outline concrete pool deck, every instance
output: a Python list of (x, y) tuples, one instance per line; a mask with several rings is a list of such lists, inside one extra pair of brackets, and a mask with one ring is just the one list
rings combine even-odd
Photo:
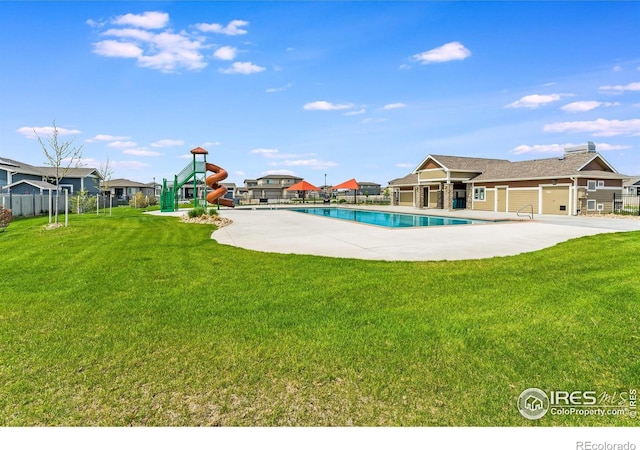
[(455, 260), (486, 258), (513, 255), (543, 249), (574, 238), (603, 233), (640, 230), (640, 220), (623, 218), (578, 217), (565, 216), (546, 216), (536, 215), (533, 220), (519, 218), (515, 213), (500, 213), (464, 210), (460, 211), (420, 210), (409, 207), (350, 207), (356, 209), (366, 209), (400, 213), (472, 218), (505, 221), (485, 224), (402, 228), (387, 228), (289, 211), (286, 206), (232, 208), (220, 210), (220, 216), (231, 219), (233, 223), (214, 232), (211, 237), (219, 243), (258, 251), (375, 260), (402, 261)]

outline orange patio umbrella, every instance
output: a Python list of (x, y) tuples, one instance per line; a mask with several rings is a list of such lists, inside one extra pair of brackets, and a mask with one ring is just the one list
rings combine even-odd
[(302, 191), (303, 195), (302, 194), (303, 201), (304, 203), (305, 193), (305, 192), (310, 191), (320, 191), (321, 189), (303, 180), (293, 185), (286, 189), (288, 191)]
[(332, 190), (342, 190), (340, 189), (354, 190), (354, 205), (356, 202), (357, 191), (360, 189), (359, 185), (355, 179), (356, 178), (351, 179), (337, 185), (331, 187)]
[(359, 185), (355, 179), (356, 178), (354, 178), (339, 184), (331, 187), (332, 190), (346, 189), (351, 190), (359, 190)]

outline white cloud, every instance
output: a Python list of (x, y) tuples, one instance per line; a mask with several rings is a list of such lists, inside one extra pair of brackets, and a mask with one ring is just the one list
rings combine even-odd
[(623, 70), (621, 66), (614, 66), (612, 70), (615, 72), (619, 72)]
[(104, 142), (117, 141), (121, 141), (129, 139), (129, 137), (125, 136), (118, 136), (99, 134), (91, 138), (87, 139), (85, 142), (89, 143), (96, 142)]
[(118, 17), (110, 22), (115, 25), (124, 26), (124, 28), (112, 28), (105, 31), (100, 35), (106, 38), (94, 43), (92, 51), (100, 56), (122, 58), (135, 58), (139, 66), (155, 69), (165, 72), (173, 72), (181, 68), (189, 70), (196, 70), (204, 68), (207, 64), (202, 53), (204, 46), (204, 37), (193, 37), (184, 32), (176, 33), (171, 30), (157, 31), (157, 29), (164, 28), (168, 24), (169, 18), (168, 14), (159, 12), (147, 12), (140, 15), (128, 14)]
[(517, 154), (536, 153), (563, 153), (565, 148), (575, 146), (576, 144), (567, 143), (569, 144), (555, 144), (529, 145), (520, 145), (512, 149), (511, 153)]
[(562, 110), (571, 113), (586, 112), (595, 109), (599, 107), (606, 107), (619, 106), (621, 103), (612, 102), (586, 101), (579, 101), (570, 103), (561, 107)]
[(352, 111), (349, 111), (342, 114), (346, 116), (351, 116), (364, 114), (366, 113), (366, 109), (364, 108), (361, 109)]
[(129, 39), (147, 42), (152, 42), (156, 34), (149, 31), (130, 28), (123, 29), (110, 29), (102, 33), (102, 35), (107, 36), (111, 36), (120, 38), (125, 39)]
[(559, 122), (545, 125), (544, 132), (578, 133), (590, 133), (594, 136), (638, 135), (640, 135), (640, 119), (617, 120), (600, 119), (589, 121)]
[(326, 161), (317, 159), (312, 159), (286, 160), (280, 164), (289, 167), (298, 167), (300, 166), (305, 167), (309, 167), (313, 169), (320, 170), (332, 167), (338, 166), (338, 163), (331, 161)]
[(229, 36), (242, 35), (247, 34), (247, 30), (241, 28), (249, 25), (249, 21), (239, 20), (232, 20), (225, 26), (215, 23), (210, 24), (202, 23), (196, 24), (195, 27), (199, 30), (203, 32), (211, 32), (220, 34), (231, 35)]
[(399, 163), (395, 164), (395, 167), (402, 168), (414, 168), (415, 166), (415, 164), (409, 163)]
[(139, 156), (148, 156), (153, 157), (162, 155), (161, 154), (161, 153), (150, 151), (144, 148), (140, 148), (142, 149), (132, 149), (124, 150), (123, 153), (128, 155)]
[(278, 153), (280, 151), (277, 149), (257, 148), (252, 150), (251, 149), (250, 153), (255, 154), (260, 154), (266, 157), (269, 157)]
[(203, 47), (202, 43), (197, 39), (193, 40), (183, 35), (169, 32), (154, 33), (146, 31), (130, 29), (118, 30), (114, 29), (106, 31), (105, 35), (117, 37), (122, 40), (105, 40), (94, 43), (94, 53), (108, 57), (136, 58), (139, 66), (157, 69), (163, 72), (172, 72), (180, 68), (185, 68), (189, 70), (197, 70), (206, 67), (201, 51)]
[(324, 111), (335, 110), (342, 110), (354, 108), (352, 104), (337, 104), (325, 101), (316, 101), (314, 102), (306, 103), (303, 108), (306, 110), (320, 110)]
[(596, 149), (599, 151), (604, 151), (621, 150), (628, 149), (632, 147), (629, 145), (619, 145), (603, 143), (596, 143)]
[(218, 146), (222, 144), (221, 143), (216, 141), (217, 142), (210, 141), (202, 143), (201, 147), (205, 148), (208, 147)]
[(176, 146), (180, 146), (184, 145), (184, 140), (180, 140), (162, 139), (150, 144), (152, 146), (150, 147), (160, 148)]
[(128, 42), (123, 42), (112, 40), (105, 40), (94, 43), (94, 53), (102, 56), (111, 57), (134, 58), (138, 58), (143, 54), (143, 50), (136, 44)]
[(243, 171), (240, 170), (232, 172), (234, 174), (232, 175), (240, 176), (244, 176), (247, 174)]
[(504, 107), (511, 108), (521, 108), (536, 109), (542, 105), (558, 101), (563, 97), (570, 96), (570, 94), (551, 94), (543, 95), (537, 94), (533, 94), (522, 97), (518, 100), (507, 105)]
[(136, 142), (128, 141), (114, 141), (107, 144), (107, 147), (111, 148), (122, 149), (126, 149), (138, 146)]
[(149, 165), (148, 163), (144, 163), (137, 161), (110, 161), (110, 165), (115, 169), (140, 169), (148, 167)]
[(407, 106), (406, 104), (402, 103), (390, 103), (392, 104), (388, 104), (382, 107), (383, 110), (389, 110), (403, 108)]
[(264, 91), (267, 93), (273, 93), (282, 92), (287, 90), (293, 87), (293, 83), (289, 83), (284, 86), (276, 88), (269, 88)]
[(234, 60), (237, 54), (237, 49), (233, 47), (228, 46), (224, 46), (219, 48), (214, 52), (213, 56), (218, 59), (227, 61)]
[(95, 28), (104, 26), (106, 23), (107, 22), (92, 20), (94, 19), (87, 19), (85, 23), (90, 26)]
[(471, 56), (471, 51), (465, 47), (460, 42), (454, 41), (433, 49), (414, 55), (413, 59), (423, 64), (436, 63), (441, 63), (456, 60), (463, 60)]
[[(564, 149), (568, 147), (573, 147), (579, 144), (571, 143), (564, 144), (545, 144), (528, 146), (530, 145), (520, 145), (511, 150), (511, 153), (517, 154), (538, 153), (546, 154), (551, 153), (560, 154), (564, 153)], [(597, 151), (603, 151), (620, 150), (630, 148), (628, 145), (618, 145), (603, 143), (596, 143), (596, 147)]]
[(640, 91), (640, 82), (634, 82), (626, 85), (602, 86), (599, 88), (601, 91), (617, 93), (621, 93), (627, 91)]
[(112, 20), (112, 23), (118, 25), (127, 25), (141, 28), (152, 29), (165, 28), (169, 21), (169, 15), (163, 12), (149, 11), (142, 14), (127, 14), (119, 16)]
[[(22, 127), (16, 130), (20, 134), (27, 138), (36, 139), (37, 137), (35, 133), (37, 133), (41, 138), (44, 137), (52, 136), (54, 131), (54, 127), (48, 126), (43, 127)], [(59, 136), (72, 135), (79, 134), (82, 132), (79, 130), (71, 129), (67, 129), (59, 127), (56, 127)]]
[(234, 62), (232, 66), (226, 69), (220, 69), (220, 72), (226, 74), (242, 74), (247, 75), (261, 72), (265, 70), (265, 68), (254, 64), (250, 62)]

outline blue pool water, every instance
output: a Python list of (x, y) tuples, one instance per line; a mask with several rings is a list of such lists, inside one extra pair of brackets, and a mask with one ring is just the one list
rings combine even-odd
[(486, 221), (468, 219), (418, 215), (382, 212), (375, 211), (335, 208), (297, 208), (291, 209), (292, 211), (358, 222), (374, 225), (396, 228), (407, 227), (439, 226), (450, 225), (461, 225), (481, 223), (486, 223)]

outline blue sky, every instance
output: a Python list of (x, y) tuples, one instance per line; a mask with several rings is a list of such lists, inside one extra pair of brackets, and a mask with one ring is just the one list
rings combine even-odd
[(45, 161), (32, 129), (46, 134), (54, 119), (64, 139), (83, 146), (84, 164), (97, 168), (109, 158), (116, 179), (122, 177), (144, 182), (172, 177), (188, 163), (189, 150), (199, 145), (209, 150), (208, 160), (228, 169), (231, 183), (279, 172), (295, 174), (314, 184), (335, 184), (351, 178), (382, 183), (407, 174), (429, 153), (522, 160), (558, 156), (564, 147), (594, 141), (602, 155), (623, 174), (640, 175), (640, 2), (269, 2), (50, 2), (0, 2), (0, 155), (40, 166)]

